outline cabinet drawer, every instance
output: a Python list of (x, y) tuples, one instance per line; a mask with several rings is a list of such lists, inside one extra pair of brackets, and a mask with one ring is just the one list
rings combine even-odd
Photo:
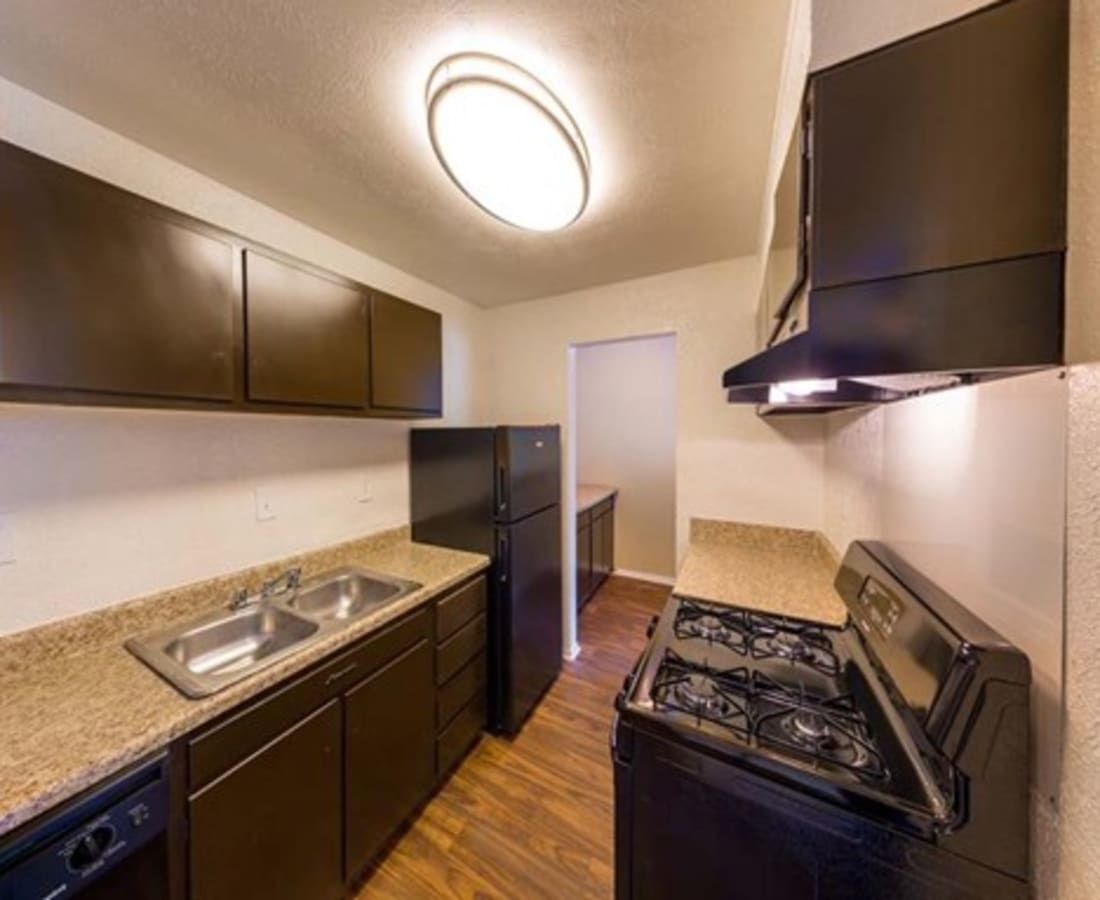
[(476, 654), (482, 651), (486, 644), (486, 616), (481, 614), (464, 626), (448, 640), (440, 645), (437, 652), (437, 684), (442, 685), (447, 681)]
[(441, 733), (437, 741), (437, 769), (441, 778), (454, 768), (477, 739), (486, 724), (486, 698), (482, 692), (459, 713), (446, 729)]
[(437, 607), (436, 634), (438, 640), (442, 642), (480, 613), (485, 612), (487, 600), (486, 578), (482, 576), (440, 600)]
[(191, 790), (196, 790), (244, 757), (258, 749), (330, 698), (398, 656), (407, 649), (431, 634), (430, 610), (425, 608), (366, 637), (362, 641), (267, 696), (232, 713), (228, 717), (188, 740), (189, 784)]
[(462, 709), (486, 690), (487, 672), (487, 662), (485, 654), (481, 653), (476, 656), (448, 681), (438, 689), (436, 706), (437, 710), (437, 729), (442, 730), (456, 715)]

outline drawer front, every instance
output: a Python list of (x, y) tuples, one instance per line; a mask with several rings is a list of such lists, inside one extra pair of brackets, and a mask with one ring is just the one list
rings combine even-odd
[(614, 504), (614, 497), (610, 497), (596, 505), (592, 510), (592, 516), (593, 520), (598, 518), (612, 511)]
[(484, 653), (479, 653), (445, 684), (438, 688), (436, 705), (437, 709), (437, 730), (443, 730), (462, 709), (486, 691), (487, 675), (487, 660)]
[(191, 790), (197, 790), (244, 757), (254, 752), (332, 697), (396, 657), (420, 640), (431, 636), (430, 608), (422, 608), (406, 618), (388, 625), (271, 694), (232, 713), (228, 717), (188, 740), (189, 784)]
[(442, 685), (453, 676), (478, 653), (482, 652), (486, 644), (487, 631), (485, 614), (480, 614), (437, 648), (437, 684)]
[(437, 640), (444, 641), (479, 614), (485, 611), (487, 603), (487, 579), (483, 576), (453, 592), (439, 601), (437, 607), (436, 632)]
[(437, 770), (441, 778), (447, 775), (461, 760), (477, 739), (486, 724), (486, 700), (483, 692), (463, 709), (440, 735), (437, 741)]

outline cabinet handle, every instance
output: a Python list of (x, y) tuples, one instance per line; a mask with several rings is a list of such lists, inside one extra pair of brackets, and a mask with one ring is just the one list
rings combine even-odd
[(330, 686), (353, 672), (357, 668), (357, 664), (353, 662), (341, 669), (328, 675), (325, 681), (326, 686)]
[(499, 581), (507, 584), (510, 565), (509, 552), (509, 543), (507, 537), (502, 536), (499, 540), (498, 549)]

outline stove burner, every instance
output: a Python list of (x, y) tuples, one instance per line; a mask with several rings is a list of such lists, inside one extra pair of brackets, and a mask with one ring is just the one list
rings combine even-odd
[(719, 690), (711, 679), (704, 675), (695, 674), (687, 676), (672, 688), (672, 692), (685, 709), (708, 719), (728, 718), (734, 711), (733, 704)]
[(720, 645), (742, 655), (747, 654), (749, 630), (744, 613), (740, 611), (718, 607), (684, 598), (679, 605), (674, 622), (674, 631), (677, 637), (683, 639), (700, 639), (712, 644)]
[(705, 720), (725, 727), (747, 738), (751, 730), (751, 722), (748, 710), (750, 679), (745, 667), (721, 670), (689, 662), (671, 650), (666, 650), (650, 692), (656, 708), (676, 711), (689, 714), (699, 721)]
[(809, 709), (800, 709), (785, 721), (792, 736), (797, 740), (820, 746), (826, 743), (833, 743), (833, 737), (826, 718), (821, 714)]
[(799, 751), (814, 759), (834, 764), (862, 775), (878, 779), (887, 778), (887, 771), (881, 757), (875, 748), (863, 717), (855, 708), (848, 695), (820, 702), (809, 700), (796, 704), (780, 704), (777, 709), (760, 717), (756, 731), (760, 742)]
[(758, 659), (778, 658), (809, 667), (825, 675), (834, 676), (839, 674), (840, 664), (829, 637), (821, 627), (775, 617), (752, 615), (751, 620), (754, 632), (749, 642), (751, 655)]

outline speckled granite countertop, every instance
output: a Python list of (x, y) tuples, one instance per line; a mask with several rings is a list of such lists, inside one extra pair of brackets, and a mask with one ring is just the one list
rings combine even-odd
[(618, 489), (614, 487), (603, 485), (578, 484), (576, 491), (576, 512), (580, 513), (593, 507), (604, 500), (618, 493)]
[[(417, 606), (489, 565), (487, 557), (410, 542), (406, 527), (173, 590), (0, 639), (0, 835), (8, 831), (209, 720)], [(198, 700), (187, 699), (123, 648), (124, 639), (225, 604), (237, 586), (255, 585), (292, 565), (302, 566), (305, 577), (342, 565), (356, 565), (422, 583), (424, 587), (271, 667), (212, 696)]]
[(831, 546), (819, 532), (703, 519), (692, 519), (689, 548), (673, 589), (676, 594), (709, 601), (758, 609), (768, 612), (839, 625), (846, 620), (847, 612), (843, 602), (832, 586), (839, 560)]

